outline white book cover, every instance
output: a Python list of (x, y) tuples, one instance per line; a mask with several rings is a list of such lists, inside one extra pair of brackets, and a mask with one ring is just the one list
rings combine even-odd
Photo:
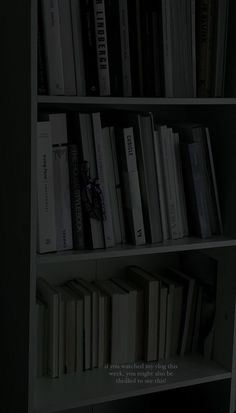
[(108, 173), (105, 156), (104, 144), (101, 124), (100, 113), (93, 113), (92, 116), (93, 128), (95, 148), (96, 155), (97, 167), (98, 179), (103, 198), (104, 207), (103, 226), (104, 230), (105, 246), (107, 247), (111, 247), (115, 245), (115, 241), (112, 216), (111, 203), (109, 189), (109, 184)]
[(128, 11), (127, 0), (119, 0), (120, 29), (121, 49), (122, 66), (123, 88), (123, 96), (132, 96), (132, 89), (131, 74), (130, 53), (129, 36), (128, 15)]
[(116, 147), (116, 141), (115, 130), (114, 126), (109, 128), (110, 132), (110, 141), (112, 153), (112, 160), (114, 171), (116, 189), (118, 206), (118, 210), (120, 226), (121, 234), (121, 242), (124, 244), (126, 241), (125, 223), (124, 218), (123, 204), (122, 200), (121, 189), (121, 184), (119, 171)]
[(39, 253), (44, 253), (54, 251), (56, 250), (56, 228), (55, 211), (54, 188), (53, 165), (52, 143), (50, 122), (38, 122), (37, 127), (37, 197), (38, 203), (37, 207), (38, 215), (38, 244), (37, 248)]
[(72, 221), (71, 216), (70, 186), (69, 173), (67, 139), (67, 129), (66, 116), (65, 112), (60, 114), (50, 114), (49, 117), (51, 124), (52, 132), (53, 154), (54, 187), (56, 221), (57, 245), (57, 250), (60, 251), (73, 249)]
[[(90, 114), (78, 113), (79, 120), (80, 126), (80, 149), (82, 153), (83, 162), (84, 161), (88, 162), (89, 166), (90, 177), (93, 181), (97, 179), (97, 169), (95, 149), (94, 141), (93, 136), (92, 119)], [(105, 245), (104, 242), (103, 228), (102, 221), (92, 217), (88, 217), (90, 227), (92, 242), (92, 246), (94, 249), (99, 248), (104, 248)]]
[(170, 238), (169, 226), (168, 223), (167, 208), (168, 208), (167, 204), (166, 189), (164, 176), (164, 172), (163, 159), (161, 153), (160, 142), (160, 138), (157, 130), (154, 133), (154, 144), (155, 156), (157, 173), (158, 183), (159, 194), (160, 206), (161, 219), (162, 225), (163, 240), (166, 240)]
[(102, 136), (104, 152), (104, 156), (105, 168), (107, 172), (108, 189), (109, 191), (110, 202), (114, 232), (115, 243), (119, 245), (122, 241), (121, 227), (120, 220), (119, 209), (116, 186), (115, 177), (114, 165), (113, 161), (111, 144), (110, 135), (110, 129), (111, 128), (107, 127), (102, 129)]
[(64, 81), (63, 62), (62, 52), (61, 35), (60, 28), (59, 9), (58, 0), (42, 0), (43, 22), (45, 38), (45, 47), (47, 63), (49, 91), (50, 95), (64, 95), (65, 93)]
[(72, 25), (71, 14), (70, 1), (66, 0), (58, 0), (59, 10), (60, 27), (61, 35), (62, 59), (63, 63), (64, 83), (64, 89), (65, 87), (64, 93), (68, 96), (72, 95), (76, 95), (76, 87), (75, 68), (74, 53), (73, 48)]
[(135, 147), (133, 128), (124, 128), (121, 139), (122, 139), (123, 151), (124, 155), (123, 164), (123, 176), (124, 188), (126, 196), (126, 206), (128, 217), (129, 224), (131, 229), (133, 242), (137, 245), (142, 245), (146, 243), (143, 215), (139, 180)]
[(104, 0), (93, 0), (94, 8), (95, 30), (96, 37), (97, 57), (98, 70), (100, 95), (103, 96), (109, 96), (111, 92), (110, 87), (109, 61), (108, 56), (107, 36), (106, 25), (105, 7)]
[(86, 96), (85, 78), (84, 55), (82, 37), (81, 24), (80, 1), (76, 0), (70, 0), (71, 7), (72, 27), (73, 41), (73, 45), (75, 64), (75, 71), (77, 91), (78, 96)]

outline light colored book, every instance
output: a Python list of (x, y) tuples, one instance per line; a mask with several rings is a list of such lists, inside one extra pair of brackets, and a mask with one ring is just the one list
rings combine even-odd
[(157, 360), (157, 350), (159, 338), (158, 337), (158, 331), (159, 309), (159, 291), (160, 285), (159, 281), (153, 275), (146, 271), (136, 266), (132, 266), (127, 268), (127, 277), (144, 289), (145, 301), (146, 304), (145, 309), (145, 360), (148, 361)]
[(101, 124), (100, 113), (92, 113), (93, 134), (94, 138), (97, 167), (98, 180), (102, 195), (103, 199), (103, 205), (104, 209), (103, 214), (103, 225), (105, 244), (106, 247), (114, 247), (115, 243), (113, 224), (111, 205), (109, 186), (108, 173), (106, 160), (104, 146), (103, 136)]
[(71, 213), (70, 187), (68, 157), (68, 149), (67, 144), (68, 140), (67, 135), (67, 130), (66, 113), (60, 113), (58, 114), (49, 114), (49, 118), (51, 125), (52, 134), (53, 156), (54, 187), (55, 206), (56, 226), (56, 243), (58, 251), (73, 249), (72, 220)]
[(84, 57), (83, 43), (82, 40), (81, 19), (80, 1), (76, 0), (70, 0), (71, 8), (72, 27), (73, 41), (73, 46), (75, 65), (76, 87), (78, 96), (86, 96), (85, 78)]
[(73, 48), (72, 25), (71, 8), (70, 1), (66, 0), (58, 0), (58, 5), (60, 25), (61, 39), (62, 60), (63, 64), (64, 82), (64, 95), (69, 96), (76, 95), (76, 87), (75, 68), (74, 53)]
[(37, 198), (38, 228), (38, 243), (37, 248), (39, 253), (44, 253), (54, 251), (56, 250), (56, 229), (55, 210), (54, 189), (53, 164), (51, 130), (50, 122), (38, 122), (37, 125)]
[(49, 91), (50, 95), (64, 95), (65, 93), (64, 77), (63, 66), (62, 47), (61, 40), (60, 21), (59, 16), (59, 5), (58, 0), (51, 0), (50, 2), (47, 0), (42, 0), (43, 21), (45, 40), (45, 47), (47, 63), (48, 73), (48, 79)]

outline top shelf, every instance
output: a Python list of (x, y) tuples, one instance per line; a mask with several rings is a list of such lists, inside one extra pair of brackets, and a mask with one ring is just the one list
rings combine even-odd
[(82, 105), (93, 106), (95, 105), (107, 107), (116, 106), (145, 106), (166, 105), (164, 106), (173, 105), (236, 105), (236, 98), (169, 98), (147, 97), (91, 97), (63, 96), (48, 96), (38, 95), (37, 102), (41, 105)]

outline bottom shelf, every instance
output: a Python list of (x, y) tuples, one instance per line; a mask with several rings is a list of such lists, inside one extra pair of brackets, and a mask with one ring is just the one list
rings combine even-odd
[(231, 373), (214, 362), (209, 361), (198, 355), (192, 355), (184, 357), (177, 357), (167, 360), (149, 363), (131, 363), (124, 366), (115, 365), (108, 368), (96, 369), (76, 375), (64, 376), (59, 379), (43, 378), (37, 379), (35, 398), (35, 413), (50, 413), (83, 406), (97, 404), (104, 402), (156, 392), (222, 380), (231, 378)]

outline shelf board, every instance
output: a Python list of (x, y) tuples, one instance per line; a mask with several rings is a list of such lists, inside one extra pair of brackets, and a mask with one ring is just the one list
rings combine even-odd
[(154, 244), (147, 244), (143, 246), (126, 245), (118, 246), (111, 248), (95, 250), (71, 251), (50, 253), (46, 254), (37, 254), (37, 264), (43, 264), (58, 263), (80, 261), (114, 258), (130, 256), (143, 255), (162, 253), (178, 252), (185, 251), (205, 249), (215, 248), (230, 247), (236, 246), (236, 240), (218, 236), (219, 237), (213, 237), (209, 239), (202, 239), (190, 237), (176, 240), (169, 240), (162, 243)]
[(106, 107), (129, 106), (143, 106), (166, 105), (236, 105), (236, 98), (169, 98), (147, 97), (88, 97), (66, 96), (47, 96), (39, 95), (37, 100), (39, 104), (48, 105), (71, 105), (102, 106)]
[[(160, 365), (165, 366), (173, 375), (167, 377), (166, 369), (154, 365), (159, 362), (147, 364), (153, 368), (139, 364), (139, 368), (113, 369), (112, 372), (122, 373), (121, 380), (125, 383), (116, 383), (117, 377), (111, 375), (109, 369), (96, 369), (76, 375), (65, 376), (59, 379), (41, 378), (37, 380), (35, 399), (35, 413), (51, 413), (79, 407), (101, 403), (119, 399), (168, 390), (227, 379), (231, 379), (231, 373), (215, 363), (211, 361), (206, 361), (203, 357), (194, 355), (182, 358), (176, 358), (160, 362)], [(154, 372), (152, 377), (149, 374), (149, 383), (145, 383), (144, 376), (139, 376), (142, 382), (137, 384), (137, 372)], [(169, 362), (176, 365), (177, 369), (168, 368)], [(155, 372), (157, 373), (157, 383), (154, 382)], [(132, 384), (124, 381), (133, 380)], [(134, 377), (129, 374), (134, 372)]]

